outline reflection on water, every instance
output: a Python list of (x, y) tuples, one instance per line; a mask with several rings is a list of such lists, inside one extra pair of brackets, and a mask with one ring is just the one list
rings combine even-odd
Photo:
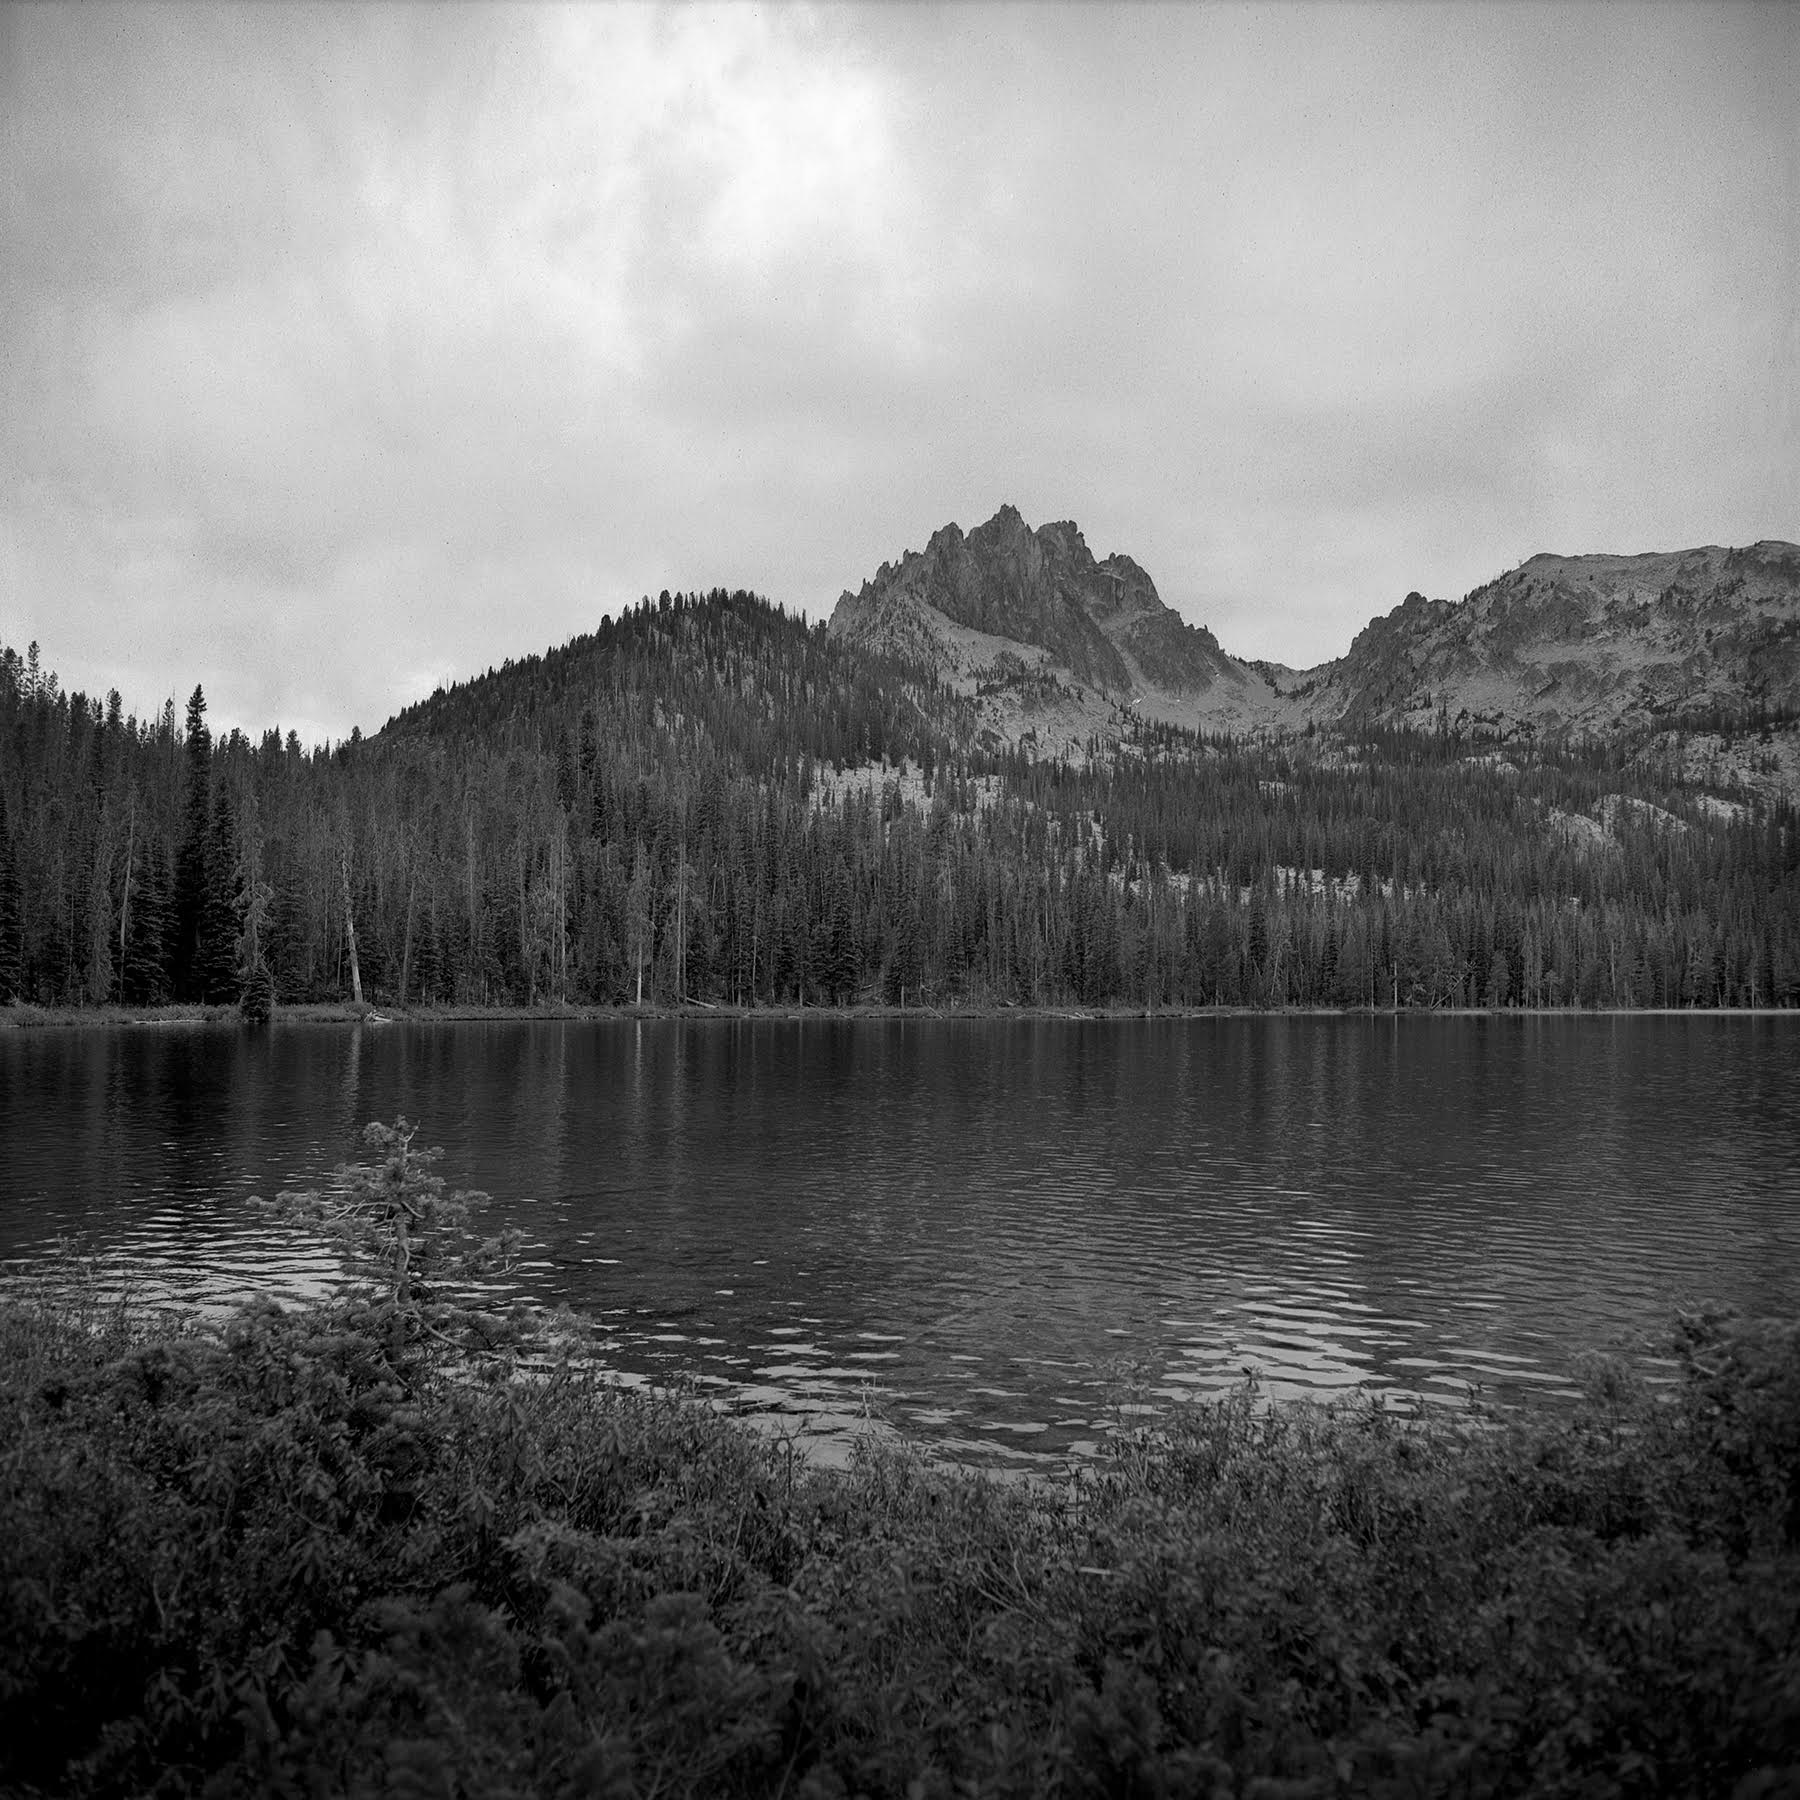
[(806, 1427), (837, 1448), (870, 1417), (985, 1462), (1085, 1449), (1129, 1406), (1156, 1410), (1259, 1374), (1274, 1395), (1375, 1391), (1407, 1399), (1564, 1392), (1581, 1349), (1643, 1339), (1681, 1302), (1788, 1311), (1800, 1292), (1800, 1018), (1369, 1018), (1138, 1021), (725, 1021), (16, 1032), (0, 1035), (0, 1258), (33, 1258), (61, 1233), (78, 1233), (145, 1288), (216, 1306), (254, 1290), (314, 1294), (335, 1277), (332, 1259), (245, 1204), (354, 1156), (359, 1123), (404, 1112), (446, 1149), (443, 1173), (493, 1194), (496, 1213), (529, 1233), (525, 1287), (589, 1316), (605, 1364), (634, 1379), (684, 1376), (743, 1412)]

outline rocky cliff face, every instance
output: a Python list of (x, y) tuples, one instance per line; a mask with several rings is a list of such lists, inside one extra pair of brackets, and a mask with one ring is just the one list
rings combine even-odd
[(1076, 709), (1075, 731), (1092, 730), (1119, 706), (1195, 724), (1216, 713), (1242, 724), (1256, 723), (1278, 702), (1265, 678), (1225, 654), (1209, 631), (1189, 625), (1162, 602), (1149, 575), (1127, 555), (1095, 559), (1074, 522), (1054, 522), (1033, 530), (1012, 506), (1003, 506), (992, 518), (966, 535), (953, 523), (934, 533), (923, 552), (910, 552), (837, 602), (829, 626), (834, 634), (875, 649), (926, 658), (946, 678), (991, 700), (1003, 726), (1018, 727), (1053, 700)]
[(830, 630), (854, 643), (924, 661), (965, 692), (981, 696), (992, 726), (1015, 739), (1037, 733), (1068, 743), (1119, 726), (1126, 711), (1207, 729), (1456, 725), (1509, 733), (1602, 732), (1717, 713), (1800, 709), (1800, 547), (1783, 542), (1638, 555), (1537, 556), (1456, 603), (1411, 594), (1395, 611), (1371, 621), (1343, 657), (1299, 672), (1239, 661), (1163, 603), (1148, 573), (1122, 553), (1096, 560), (1071, 521), (1030, 528), (1013, 507), (966, 534), (952, 523), (837, 603)]

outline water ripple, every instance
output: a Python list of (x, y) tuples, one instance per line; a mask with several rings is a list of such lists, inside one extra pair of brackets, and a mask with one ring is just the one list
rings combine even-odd
[(174, 1034), (51, 1031), (0, 1035), (0, 1257), (30, 1267), (60, 1235), (85, 1239), (107, 1280), (153, 1299), (218, 1311), (253, 1291), (312, 1298), (344, 1277), (333, 1257), (249, 1207), (250, 1195), (321, 1182), (367, 1118), (407, 1113), (447, 1146), (445, 1173), (494, 1195), (494, 1211), (532, 1240), (521, 1284), (594, 1320), (593, 1354), (624, 1380), (685, 1383), (838, 1459), (856, 1431), (888, 1427), (929, 1438), (942, 1454), (1000, 1465), (1087, 1453), (1112, 1430), (1256, 1376), (1273, 1396), (1379, 1395), (1410, 1405), (1567, 1394), (1577, 1352), (1594, 1344), (1640, 1345), (1684, 1301), (1791, 1311), (1800, 1286), (1800, 1020), (1666, 1019), (1241, 1019), (1188, 1022), (796, 1022), (400, 1027), (376, 1033), (302, 1027)]

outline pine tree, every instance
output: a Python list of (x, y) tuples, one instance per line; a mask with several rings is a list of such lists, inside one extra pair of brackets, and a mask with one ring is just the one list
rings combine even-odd
[[(1695, 810), (1680, 835), (1612, 807), (1604, 858), (1544, 829), (1548, 809), (1597, 817), (1611, 794), (1683, 810), (1678, 776), (1648, 786), (1619, 755), (1544, 750), (1502, 781), (1433, 739), (1372, 733), (1347, 769), (1290, 746), (1193, 737), (1145, 724), (1132, 757), (1096, 743), (1085, 766), (980, 743), (938, 687), (890, 684), (815, 632), (742, 595), (637, 610), (575, 644), (433, 697), (351, 751), (310, 754), (276, 731), (211, 745), (197, 688), (184, 743), (173, 701), (143, 726), (62, 691), (42, 666), (0, 646), (0, 762), (6, 781), (4, 952), (9, 986), (32, 996), (166, 998), (177, 953), (182, 997), (234, 998), (215, 964), (249, 921), (233, 903), (265, 881), (278, 895), (260, 941), (286, 1000), (341, 992), (353, 924), (370, 992), (497, 999), (551, 991), (600, 1000), (695, 998), (787, 1002), (870, 991), (1029, 1000), (1467, 1004), (1490, 993), (1501, 955), (1508, 1004), (1800, 1001), (1800, 833), (1791, 807), (1755, 806), (1729, 828)], [(882, 744), (931, 763), (934, 799), (922, 806), (910, 782), (813, 786), (819, 769), (865, 770)], [(1324, 903), (1275, 871), (1288, 866), (1362, 878)], [(238, 871), (220, 848), (234, 823)]]
[(4, 788), (0, 785), (0, 1005), (23, 997), (24, 955), (22, 891), (18, 872), (17, 855), (7, 813)]
[(167, 1002), (172, 994), (171, 967), (174, 931), (171, 878), (165, 845), (142, 833), (136, 839), (130, 903), (120, 973), (120, 996), (123, 1004), (155, 1005)]
[(222, 782), (215, 793), (206, 845), (200, 931), (195, 967), (195, 982), (199, 998), (210, 1004), (231, 1004), (239, 999), (243, 983), (239, 965), (239, 942), (243, 927), (243, 886), (235, 811), (228, 785)]
[(186, 718), (183, 828), (175, 869), (173, 985), (177, 1000), (204, 999), (203, 938), (206, 922), (212, 811), (212, 739), (205, 722), (206, 703), (201, 686), (196, 685), (188, 704)]
[(819, 952), (816, 962), (819, 978), (831, 1001), (840, 1004), (854, 998), (858, 969), (851, 916), (852, 904), (850, 877), (844, 859), (838, 858), (830, 870), (826, 885), (824, 916), (820, 923)]

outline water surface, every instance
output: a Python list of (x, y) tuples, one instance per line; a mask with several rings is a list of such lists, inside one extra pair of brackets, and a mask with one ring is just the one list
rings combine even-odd
[(814, 1432), (832, 1454), (871, 1416), (962, 1458), (999, 1462), (1086, 1451), (1135, 1407), (1157, 1410), (1257, 1375), (1276, 1396), (1376, 1391), (1407, 1400), (1564, 1394), (1585, 1348), (1640, 1343), (1685, 1303), (1791, 1312), (1800, 1298), (1800, 1018), (1235, 1018), (1153, 1021), (808, 1020), (76, 1029), (0, 1033), (0, 1257), (28, 1265), (71, 1232), (146, 1294), (216, 1305), (252, 1292), (316, 1293), (338, 1273), (328, 1254), (251, 1210), (248, 1196), (317, 1183), (357, 1149), (359, 1124), (404, 1113), (445, 1149), (444, 1174), (492, 1194), (492, 1217), (529, 1234), (525, 1288), (594, 1318), (601, 1357), (629, 1378), (689, 1377), (733, 1407)]

